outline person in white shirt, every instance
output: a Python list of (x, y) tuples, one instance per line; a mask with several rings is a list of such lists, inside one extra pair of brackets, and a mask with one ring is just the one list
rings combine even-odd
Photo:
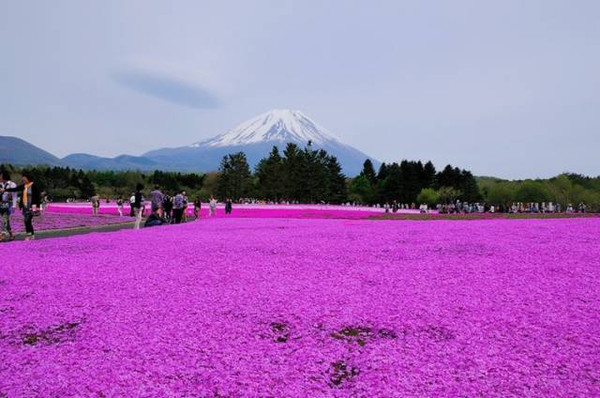
[(211, 195), (209, 202), (209, 216), (215, 216), (216, 214), (216, 210), (217, 202), (215, 198)]

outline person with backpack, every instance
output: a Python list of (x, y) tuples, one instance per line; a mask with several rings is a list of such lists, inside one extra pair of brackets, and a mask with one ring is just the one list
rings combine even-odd
[[(14, 236), (11, 227), (10, 219), (12, 212), (12, 196), (10, 192), (3, 192), (1, 196), (0, 209), (0, 216), (2, 220), (0, 234), (0, 241), (9, 240), (14, 240)], [(0, 173), (0, 190), (4, 191), (4, 190), (16, 187), (16, 184), (10, 180), (10, 176), (7, 171), (2, 170)]]
[(182, 192), (180, 192), (174, 197), (173, 202), (173, 213), (174, 223), (176, 224), (181, 224), (184, 208), (184, 197)]
[(159, 185), (155, 185), (155, 189), (150, 193), (151, 207), (151, 212), (156, 212), (162, 219), (163, 208), (163, 204), (165, 196), (161, 191)]
[(40, 205), (41, 199), (40, 189), (38, 185), (34, 183), (33, 178), (30, 173), (23, 173), (22, 178), (22, 184), (13, 188), (6, 188), (3, 192), (21, 192), (21, 207), (23, 214), (26, 233), (26, 237), (25, 240), (31, 240), (35, 239), (35, 236), (33, 224), (33, 220), (34, 214), (36, 214)]

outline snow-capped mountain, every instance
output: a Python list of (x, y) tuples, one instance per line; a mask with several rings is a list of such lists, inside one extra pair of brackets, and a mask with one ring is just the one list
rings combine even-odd
[[(150, 171), (154, 170), (207, 172), (217, 170), (224, 155), (242, 151), (246, 154), (249, 164), (253, 167), (270, 152), (273, 146), (277, 146), (282, 154), (288, 142), (292, 142), (303, 148), (310, 142), (314, 149), (323, 149), (337, 157), (346, 175), (352, 177), (359, 173), (365, 160), (370, 157), (376, 168), (381, 163), (354, 148), (343, 143), (340, 139), (313, 121), (300, 111), (284, 110), (272, 110), (247, 121), (224, 133), (203, 141), (187, 146), (176, 148), (165, 148), (149, 152), (141, 156), (122, 155), (112, 158), (107, 158), (85, 154), (73, 154), (61, 159), (43, 151), (15, 137), (0, 137), (0, 163), (62, 165), (78, 168), (104, 170), (135, 170)], [(14, 153), (24, 153), (15, 158)]]
[(289, 142), (304, 143), (312, 142), (317, 145), (322, 145), (328, 142), (341, 142), (338, 138), (324, 128), (319, 126), (313, 121), (301, 112), (296, 110), (276, 109), (265, 113), (242, 123), (231, 130), (207, 140), (192, 144), (191, 147), (199, 147), (203, 146), (212, 147), (237, 146), (269, 142), (278, 142), (285, 143)]
[(317, 124), (300, 111), (279, 109), (267, 112), (242, 123), (230, 130), (214, 137), (185, 147), (159, 149), (142, 155), (159, 164), (165, 165), (166, 169), (176, 169), (184, 171), (208, 171), (217, 170), (221, 160), (225, 155), (241, 151), (246, 154), (249, 164), (253, 167), (263, 158), (267, 156), (273, 146), (277, 146), (282, 153), (288, 143), (296, 143), (299, 147), (303, 148), (310, 142), (314, 149), (323, 149), (337, 157), (345, 173), (349, 176), (354, 176), (359, 173), (365, 160), (369, 157), (377, 167), (379, 162), (354, 148), (342, 142), (341, 139)]

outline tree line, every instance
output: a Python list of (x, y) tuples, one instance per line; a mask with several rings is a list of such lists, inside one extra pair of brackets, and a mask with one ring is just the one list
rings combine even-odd
[(93, 170), (87, 171), (64, 167), (33, 166), (21, 168), (6, 164), (1, 164), (0, 170), (5, 176), (9, 176), (14, 181), (18, 183), (21, 175), (28, 172), (41, 190), (46, 192), (50, 199), (56, 201), (63, 201), (69, 199), (86, 200), (97, 194), (104, 198), (128, 198), (135, 189), (136, 184), (140, 183), (145, 186), (148, 193), (156, 183), (169, 192), (185, 189), (192, 194), (201, 194), (205, 175), (201, 174), (155, 171), (151, 173), (145, 173), (138, 171), (97, 171)]
[(511, 181), (488, 177), (481, 177), (477, 179), (482, 195), (487, 203), (506, 204), (517, 202), (527, 203), (531, 202), (536, 203), (549, 202), (560, 203), (563, 209), (569, 204), (576, 205), (581, 202), (585, 203), (589, 211), (600, 212), (600, 177), (590, 177), (574, 173), (564, 173), (548, 179), (532, 179)]
[(268, 156), (259, 161), (252, 175), (244, 153), (240, 152), (225, 156), (221, 162), (217, 184), (217, 192), (220, 198), (231, 198), (235, 199), (251, 197), (274, 202), (285, 201), (296, 201), (304, 203), (341, 203), (347, 200), (347, 186), (346, 177), (342, 172), (342, 168), (335, 156), (329, 154), (323, 149), (313, 149), (310, 142), (304, 149), (293, 143), (288, 143), (281, 155), (278, 148), (274, 146)]
[(586, 203), (590, 211), (600, 212), (600, 177), (589, 177), (569, 172), (549, 179), (523, 180), (511, 181), (488, 177), (474, 177), (470, 171), (448, 165), (438, 171), (431, 161), (425, 162), (404, 160), (398, 163), (383, 163), (376, 171), (370, 159), (365, 160), (360, 174), (354, 178), (346, 177), (337, 158), (321, 149), (314, 149), (310, 142), (303, 149), (294, 143), (287, 144), (282, 153), (276, 145), (252, 170), (243, 151), (227, 155), (221, 161), (218, 172), (204, 174), (155, 171), (148, 173), (137, 171), (87, 171), (63, 167), (40, 166), (20, 168), (3, 163), (0, 168), (16, 182), (24, 171), (30, 173), (52, 200), (81, 199), (86, 200), (97, 194), (104, 198), (128, 198), (138, 182), (145, 185), (148, 194), (155, 184), (170, 194), (184, 189), (190, 198), (199, 197), (206, 200), (212, 194), (221, 200), (251, 198), (276, 202), (293, 201), (304, 203), (353, 203), (369, 205), (397, 202), (408, 204), (426, 203), (432, 206), (456, 201), (481, 202), (498, 206), (509, 205), (514, 202), (559, 202), (565, 209), (567, 204)]
[(351, 201), (367, 204), (379, 204), (396, 202), (405, 204), (420, 203), (426, 203), (432, 205), (439, 203), (446, 203), (456, 200), (474, 202), (482, 199), (476, 179), (471, 172), (447, 165), (442, 171), (438, 172), (431, 161), (425, 162), (404, 160), (399, 163), (382, 164), (376, 173), (372, 161), (367, 159), (359, 176), (352, 180), (349, 187)]

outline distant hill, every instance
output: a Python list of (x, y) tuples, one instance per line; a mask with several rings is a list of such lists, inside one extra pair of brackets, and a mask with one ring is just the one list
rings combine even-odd
[(10, 136), (0, 136), (0, 163), (9, 163), (17, 166), (38, 165), (46, 165), (55, 166), (64, 165), (59, 158), (19, 138)]
[(70, 167), (79, 169), (94, 170), (112, 170), (116, 171), (133, 170), (149, 171), (157, 169), (165, 170), (165, 167), (153, 160), (143, 157), (127, 155), (121, 155), (114, 158), (109, 158), (80, 153), (69, 155), (62, 159), (62, 162)]

